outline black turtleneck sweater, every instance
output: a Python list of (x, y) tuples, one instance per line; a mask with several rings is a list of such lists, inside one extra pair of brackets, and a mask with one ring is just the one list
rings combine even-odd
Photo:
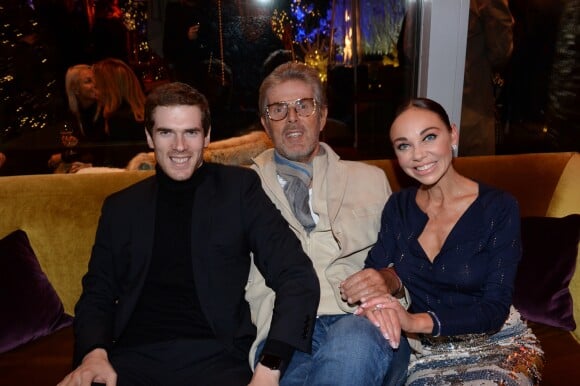
[(120, 346), (131, 346), (183, 338), (190, 339), (211, 339), (215, 337), (201, 309), (194, 281), (191, 244), (191, 233), (193, 216), (192, 212), (196, 188), (205, 179), (205, 169), (203, 165), (187, 181), (174, 181), (157, 166), (158, 188), (153, 249), (147, 276), (138, 302), (126, 329), (119, 342)]

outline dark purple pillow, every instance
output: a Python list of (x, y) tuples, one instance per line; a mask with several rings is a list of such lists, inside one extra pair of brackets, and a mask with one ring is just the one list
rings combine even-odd
[(525, 319), (571, 331), (577, 327), (573, 317), (572, 299), (568, 286), (575, 270), (580, 234), (580, 214), (574, 214), (561, 218), (539, 217), (530, 217), (522, 218), (521, 225), (522, 249), (522, 259), (519, 265), (515, 283), (513, 303)]
[(0, 240), (0, 308), (2, 312), (0, 319), (0, 353), (4, 352), (68, 326), (72, 323), (72, 317), (64, 313), (64, 309), (60, 299), (41, 268), (25, 232), (21, 230), (17, 230)]

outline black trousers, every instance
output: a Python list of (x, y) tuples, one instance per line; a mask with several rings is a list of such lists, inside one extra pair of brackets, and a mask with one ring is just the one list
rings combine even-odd
[(117, 386), (247, 386), (252, 376), (252, 372), (246, 358), (237, 358), (225, 351), (223, 345), (214, 340), (177, 340), (173, 341), (162, 342), (127, 348), (116, 348), (109, 354), (109, 359), (118, 375)]

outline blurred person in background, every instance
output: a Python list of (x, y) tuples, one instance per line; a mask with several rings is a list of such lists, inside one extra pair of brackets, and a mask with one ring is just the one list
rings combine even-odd
[(110, 159), (101, 159), (85, 149), (80, 150), (75, 146), (81, 141), (95, 142), (106, 141), (144, 141), (144, 109), (145, 95), (138, 79), (132, 69), (124, 62), (115, 58), (107, 58), (96, 63), (92, 66), (84, 65), (72, 66), (67, 73), (66, 82), (66, 88), (71, 119), (64, 122), (64, 126), (61, 130), (61, 141), (67, 150), (52, 156), (49, 161), (49, 167), (54, 168), (56, 173), (74, 173), (83, 168), (94, 166), (110, 166)]
[(208, 26), (204, 24), (204, 14), (198, 0), (180, 0), (178, 2), (168, 2), (165, 11), (165, 17), (163, 39), (163, 56), (171, 70), (175, 80), (186, 83), (201, 90), (202, 73), (204, 73), (205, 67), (203, 63), (206, 58), (206, 52), (207, 46), (205, 42), (207, 34), (209, 30)]
[(104, 130), (110, 140), (144, 140), (144, 112), (145, 96), (140, 82), (132, 69), (124, 62), (115, 58), (108, 58), (93, 64), (93, 71), (99, 106), (99, 110), (105, 120)]
[(87, 64), (78, 64), (69, 68), (65, 77), (65, 86), (69, 110), (71, 117), (69, 122), (74, 132), (82, 139), (86, 139), (92, 141), (97, 141), (106, 139), (104, 128), (104, 120), (99, 116), (98, 109), (98, 103), (92, 67)]
[[(65, 80), (65, 87), (68, 105), (68, 111), (65, 118), (61, 132), (61, 136), (66, 132), (70, 133), (67, 136), (69, 141), (105, 141), (108, 137), (104, 129), (104, 118), (99, 114), (97, 97), (92, 67), (87, 64), (77, 64), (69, 68), (66, 73)], [(67, 164), (75, 162), (90, 163), (94, 162), (93, 156), (87, 152), (83, 154), (76, 151), (64, 151), (52, 155), (48, 163), (51, 168), (58, 168), (63, 162)]]

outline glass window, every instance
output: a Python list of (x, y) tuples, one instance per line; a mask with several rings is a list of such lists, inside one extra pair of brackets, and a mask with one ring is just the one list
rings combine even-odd
[[(489, 58), (482, 59), (482, 39), (489, 50), (489, 31), (480, 19), (487, 15), (481, 7), (475, 12), (469, 7), (479, 0), (235, 0), (119, 0), (116, 26), (122, 25), (124, 46), (116, 45), (117, 52), (100, 53), (95, 31), (102, 31), (102, 14), (85, 7), (92, 1), (71, 0), (0, 0), (0, 152), (6, 153), (10, 161), (0, 170), (0, 174), (50, 172), (46, 168), (47, 158), (61, 146), (59, 133), (69, 108), (64, 91), (64, 74), (69, 65), (94, 62), (101, 55), (125, 55), (147, 92), (160, 83), (175, 79), (190, 81), (207, 95), (212, 104), (212, 141), (260, 128), (257, 105), (258, 87), (265, 74), (282, 61), (301, 60), (316, 68), (326, 85), (329, 98), (329, 121), (321, 136), (346, 159), (393, 157), (387, 133), (396, 105), (410, 96), (426, 96), (441, 102), (467, 139), (468, 127), (478, 119), (472, 108), (483, 104), (473, 102), (464, 92), (482, 96), (481, 87), (475, 85), (472, 74), (480, 75), (491, 92), (492, 141), (495, 153), (579, 150), (578, 123), (579, 64), (577, 20), (580, 0), (539, 1), (509, 0), (509, 11), (513, 17), (511, 53), (486, 72), (476, 69)], [(497, 12), (507, 0), (485, 2), (495, 6), (493, 14), (506, 24), (508, 19)], [(107, 4), (108, 0), (93, 0), (96, 10)], [(473, 130), (477, 141), (486, 137)], [(460, 145), (460, 151), (467, 151), (467, 145)], [(498, 44), (505, 39), (491, 39)], [(9, 165), (18, 165), (16, 172)], [(177, 8), (183, 2), (187, 8)]]
[(580, 30), (577, 25), (580, 15), (580, 0), (534, 1), (510, 0), (509, 4), (514, 20), (514, 42), (511, 60), (501, 73), (503, 80), (503, 87), (499, 87), (497, 103), (500, 123), (498, 152), (503, 153), (543, 152), (556, 151), (580, 151), (580, 51)]

